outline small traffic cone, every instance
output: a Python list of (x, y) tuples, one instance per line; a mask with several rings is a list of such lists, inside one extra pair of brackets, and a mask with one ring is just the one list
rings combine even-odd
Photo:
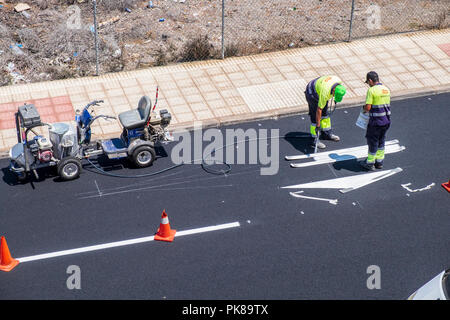
[(1, 239), (0, 248), (0, 270), (7, 272), (11, 271), (11, 270), (19, 264), (18, 260), (12, 258), (8, 247), (6, 241), (6, 240), (2, 235)]
[(449, 192), (450, 192), (450, 180), (446, 183), (442, 183), (441, 185)]
[(165, 210), (163, 210), (160, 226), (155, 236), (154, 235), (154, 240), (165, 241), (171, 242), (173, 241), (175, 236), (176, 230), (171, 229), (170, 226), (168, 216), (165, 212)]

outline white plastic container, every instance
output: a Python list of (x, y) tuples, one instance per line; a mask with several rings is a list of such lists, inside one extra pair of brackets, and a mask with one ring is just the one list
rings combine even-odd
[(355, 124), (362, 129), (367, 129), (368, 122), (369, 120), (369, 116), (368, 114), (364, 114), (363, 111), (361, 111), (357, 120)]

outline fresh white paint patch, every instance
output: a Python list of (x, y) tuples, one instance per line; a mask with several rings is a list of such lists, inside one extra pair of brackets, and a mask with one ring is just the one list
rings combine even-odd
[(418, 189), (414, 189), (414, 190), (409, 188), (409, 187), (411, 184), (412, 183), (409, 183), (405, 184), (401, 184), (401, 186), (405, 189), (410, 192), (420, 192), (422, 191), (431, 189), (435, 184), (436, 183), (431, 183), (431, 184), (425, 187)]
[(380, 180), (388, 177), (399, 172), (404, 171), (400, 168), (397, 168), (389, 170), (385, 170), (357, 175), (346, 177), (332, 179), (313, 182), (282, 187), (282, 189), (298, 189), (311, 188), (334, 189), (341, 189), (340, 192), (345, 193), (351, 191)]
[[(62, 256), (76, 254), (93, 251), (100, 250), (117, 247), (130, 245), (147, 242), (154, 241), (154, 236), (145, 237), (127, 240), (108, 243), (73, 249), (60, 251), (49, 253), (20, 258), (17, 259), (20, 263), (52, 258)], [(240, 222), (234, 222), (230, 223), (212, 226), (193, 229), (182, 231), (177, 231), (175, 237), (190, 235), (207, 232), (221, 230), (231, 228), (240, 227)]]

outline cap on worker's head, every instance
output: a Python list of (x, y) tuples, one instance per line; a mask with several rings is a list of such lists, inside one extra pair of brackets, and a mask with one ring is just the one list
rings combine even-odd
[(342, 101), (343, 97), (346, 93), (346, 88), (342, 85), (337, 85), (335, 89), (334, 98), (335, 102), (340, 102)]
[(366, 81), (365, 81), (367, 84), (369, 80), (372, 80), (373, 82), (377, 82), (379, 81), (379, 77), (377, 73), (375, 71), (372, 71), (368, 72), (366, 76)]

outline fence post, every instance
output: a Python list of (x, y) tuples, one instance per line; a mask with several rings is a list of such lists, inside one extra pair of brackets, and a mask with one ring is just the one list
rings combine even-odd
[(225, 15), (224, 13), (225, 9), (225, 0), (222, 0), (222, 27), (221, 34), (222, 32), (222, 37), (221, 42), (222, 40), (221, 47), (222, 45), (221, 56), (223, 60), (224, 58), (225, 53), (224, 40), (224, 31)]
[(94, 75), (98, 76), (99, 74), (99, 54), (98, 39), (98, 35), (97, 16), (97, 4), (96, 0), (93, 0), (93, 4), (94, 20), (94, 34), (95, 42), (96, 60), (96, 74)]
[(354, 14), (354, 8), (355, 0), (352, 0), (351, 14), (349, 30), (348, 42), (352, 41), (351, 40), (352, 34), (352, 26)]

